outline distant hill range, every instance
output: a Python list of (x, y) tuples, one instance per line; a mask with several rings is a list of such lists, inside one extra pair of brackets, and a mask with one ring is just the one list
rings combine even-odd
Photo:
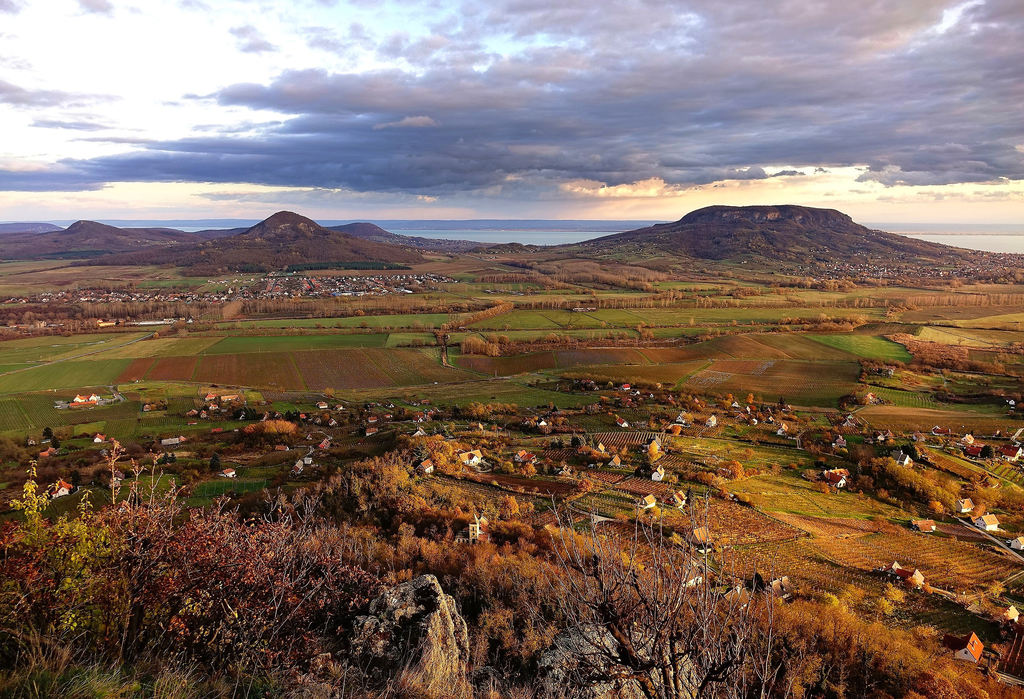
[(419, 252), (410, 248), (364, 239), (347, 233), (325, 228), (307, 218), (292, 212), (282, 211), (247, 229), (224, 237), (166, 248), (150, 248), (122, 254), (105, 256), (91, 262), (103, 264), (172, 264), (202, 274), (226, 270), (262, 272), (316, 264), (365, 263), (371, 262), (397, 264), (415, 263), (424, 260)]
[(40, 232), (21, 232), (4, 235), (0, 256), (9, 259), (40, 258), (64, 258), (91, 257), (129, 250), (169, 246), (202, 240), (199, 235), (166, 228), (119, 228), (92, 221), (77, 221), (66, 228)]
[(32, 234), (51, 232), (63, 230), (62, 228), (53, 224), (42, 222), (13, 222), (9, 223), (0, 223), (0, 236), (25, 233)]
[(635, 256), (680, 256), (709, 260), (730, 260), (757, 259), (787, 261), (824, 261), (857, 258), (877, 258), (895, 261), (920, 261), (948, 259), (960, 249), (867, 228), (854, 222), (849, 216), (836, 210), (790, 205), (771, 206), (710, 206), (692, 212), (677, 221), (592, 239), (569, 247), (587, 254), (627, 254)]
[(397, 234), (388, 231), (372, 223), (357, 222), (343, 225), (331, 226), (330, 230), (346, 233), (367, 240), (395, 245), (408, 246), (423, 250), (454, 253), (463, 252), (485, 247), (486, 244), (467, 240), (445, 239)]

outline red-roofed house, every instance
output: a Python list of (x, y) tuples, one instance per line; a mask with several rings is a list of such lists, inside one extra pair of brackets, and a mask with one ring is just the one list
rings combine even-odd
[(1024, 453), (1024, 451), (1020, 446), (1012, 445), (1008, 445), (999, 447), (999, 455), (1004, 459), (1011, 462), (1015, 462), (1019, 460)]
[(968, 636), (960, 637), (949, 635), (945, 637), (943, 642), (946, 647), (953, 651), (954, 658), (960, 660), (968, 662), (977, 663), (982, 656), (984, 648), (983, 644), (973, 631)]

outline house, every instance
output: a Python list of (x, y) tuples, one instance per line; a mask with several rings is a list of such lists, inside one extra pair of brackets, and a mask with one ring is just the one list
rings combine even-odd
[(983, 445), (977, 444), (972, 444), (963, 448), (964, 455), (969, 457), (976, 458), (980, 458), (983, 450)]
[(93, 443), (98, 443), (96, 444), (102, 443), (106, 441), (106, 436), (102, 434), (98, 433), (96, 433), (93, 439)]
[(710, 415), (705, 422), (706, 427), (712, 428), (716, 426), (718, 421), (716, 415)]
[(617, 455), (613, 455), (609, 461), (608, 466), (613, 468), (620, 467), (622, 464), (621, 458)]
[(906, 454), (901, 451), (893, 451), (893, 457), (898, 466), (909, 467), (913, 465), (913, 460), (910, 456)]
[(102, 398), (96, 394), (91, 394), (87, 396), (77, 395), (71, 401), (71, 405), (96, 405)]
[(219, 477), (228, 478), (236, 478), (236, 473), (235, 469), (228, 467), (230, 468), (226, 468), (219, 472)]
[(304, 465), (309, 466), (313, 465), (314, 461), (312, 456), (308, 455), (305, 455), (302, 460), (304, 464)]
[(770, 582), (768, 588), (772, 594), (783, 599), (785, 599), (791, 596), (795, 586), (792, 585), (788, 576), (783, 576)]
[(689, 426), (689, 422), (686, 416), (685, 412), (680, 412), (677, 416), (675, 420), (676, 423), (682, 426)]
[(831, 469), (823, 472), (822, 477), (829, 485), (838, 489), (845, 487), (848, 482), (849, 472), (845, 469)]
[(898, 562), (894, 562), (887, 571), (892, 575), (901, 580), (909, 586), (916, 588), (920, 588), (924, 583), (924, 575), (917, 569), (911, 569), (902, 567)]
[(596, 447), (596, 451), (603, 454), (606, 453), (606, 448), (604, 444), (600, 442), (599, 442)]
[(972, 511), (975, 506), (973, 502), (970, 498), (965, 498), (957, 501), (956, 506), (956, 511), (959, 513), (968, 513)]
[(175, 446), (180, 444), (186, 441), (185, 437), (181, 436), (176, 437), (172, 437), (161, 439), (160, 442), (162, 446)]
[(975, 439), (973, 435), (967, 432), (960, 440), (960, 444), (967, 446), (975, 444)]
[(963, 637), (959, 637), (951, 635), (946, 635), (943, 640), (943, 644), (953, 652), (953, 657), (958, 660), (974, 663), (978, 662), (982, 656), (984, 648), (983, 644), (973, 631), (968, 635)]
[(637, 508), (644, 510), (649, 509), (655, 507), (657, 503), (657, 498), (653, 495), (647, 495), (639, 500), (637, 504)]
[(474, 467), (479, 465), (482, 461), (482, 453), (478, 450), (474, 450), (460, 453), (459, 456), (461, 463), (466, 466), (470, 466)]
[(488, 521), (486, 517), (474, 515), (473, 520), (469, 522), (467, 527), (456, 536), (456, 540), (460, 542), (474, 544), (488, 541), (488, 535), (487, 529)]
[(630, 425), (629, 422), (622, 418), (623, 417), (616, 416), (616, 423), (618, 427), (623, 428), (629, 428)]
[(111, 474), (111, 487), (116, 488), (120, 486), (125, 477), (123, 472), (115, 469)]
[(974, 526), (984, 531), (997, 531), (999, 528), (999, 521), (995, 514), (987, 514), (975, 518), (973, 521)]
[(291, 475), (300, 475), (304, 470), (304, 464), (302, 459), (297, 459), (294, 464), (291, 470)]
[(46, 458), (52, 456), (56, 454), (58, 450), (52, 446), (38, 453), (39, 458)]
[(412, 435), (412, 437), (423, 437), (427, 436), (427, 434), (422, 428), (418, 428)]
[(372, 415), (367, 418), (367, 423), (372, 425), (377, 423), (379, 419), (376, 415)]
[(524, 449), (521, 449), (515, 453), (514, 460), (516, 463), (527, 464), (534, 464), (536, 461), (536, 457), (532, 452), (528, 452)]
[(562, 463), (560, 471), (558, 472), (558, 476), (567, 478), (572, 477), (574, 473), (571, 467), (567, 463)]
[(665, 476), (665, 471), (663, 467), (659, 465), (652, 471), (651, 478), (652, 481), (659, 482), (663, 480)]
[(287, 445), (283, 444), (279, 444), (275, 445), (275, 451), (289, 451), (290, 449), (291, 448)]
[(671, 500), (671, 504), (680, 509), (686, 508), (687, 500), (687, 494), (683, 491), (677, 491), (673, 493)]
[(911, 521), (911, 527), (918, 531), (925, 532), (933, 532), (937, 529), (934, 520), (928, 519), (921, 519)]
[(1019, 611), (1015, 606), (1011, 605), (1005, 610), (1003, 612), (1001, 616), (1002, 620), (1014, 623), (1018, 621), (1020, 615)]
[(846, 439), (840, 434), (833, 443), (833, 448), (838, 449), (842, 449), (847, 448), (848, 444)]
[(326, 450), (330, 448), (331, 442), (330, 437), (325, 437), (318, 445), (319, 450)]
[(1019, 551), (1024, 550), (1024, 536), (1018, 536), (1010, 542), (1011, 549)]
[(212, 393), (207, 393), (204, 398), (204, 402), (209, 402), (213, 401), (217, 399), (217, 395)]
[(434, 472), (435, 468), (433, 461), (430, 459), (426, 459), (421, 461), (416, 470), (423, 475), (428, 475)]
[(365, 436), (369, 437), (374, 435), (378, 433), (379, 429), (376, 427), (368, 427), (365, 431)]
[(951, 435), (951, 430), (948, 428), (939, 427), (937, 425), (932, 428), (931, 433), (934, 436), (947, 436)]
[(788, 426), (783, 421), (780, 425), (776, 431), (776, 436), (784, 436), (788, 435)]
[(1012, 445), (1007, 445), (999, 447), (999, 456), (1005, 460), (1012, 462), (1017, 462), (1024, 454), (1024, 450), (1020, 446)]
[(316, 408), (320, 410), (325, 410), (329, 409), (329, 404), (325, 401), (321, 401), (316, 404)]
[(687, 536), (688, 539), (698, 550), (703, 551), (709, 550), (712, 546), (709, 530), (704, 526), (700, 526), (692, 529)]
[(51, 486), (48, 491), (48, 494), (51, 499), (59, 498), (71, 494), (75, 489), (73, 485), (61, 479), (57, 479), (59, 480)]
[(631, 384), (627, 383), (625, 383), (620, 386), (620, 390), (624, 392), (627, 392), (631, 390)]

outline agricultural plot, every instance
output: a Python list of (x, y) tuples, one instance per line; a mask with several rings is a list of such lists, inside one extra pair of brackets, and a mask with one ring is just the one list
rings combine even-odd
[(157, 381), (192, 381), (198, 362), (198, 357), (192, 356), (184, 356), (182, 357), (170, 357), (157, 359), (145, 376), (146, 380)]
[(852, 362), (801, 362), (793, 360), (767, 360), (759, 362), (744, 362), (720, 360), (689, 378), (683, 385), (698, 390), (712, 390), (718, 393), (730, 392), (739, 395), (750, 393), (765, 400), (774, 400), (777, 396), (798, 405), (833, 407), (840, 397), (853, 392), (857, 385), (859, 366)]
[(889, 518), (899, 518), (902, 512), (896, 508), (866, 496), (843, 491), (828, 493), (821, 493), (816, 484), (801, 478), (795, 471), (785, 470), (777, 475), (763, 474), (732, 482), (729, 487), (732, 492), (745, 495), (754, 505), (765, 511), (822, 517), (869, 518), (878, 515)]
[(344, 350), (316, 350), (297, 352), (292, 355), (307, 386), (311, 391), (329, 387), (337, 389), (368, 389), (378, 387), (407, 386), (456, 381), (469, 378), (469, 374), (441, 366), (438, 349), (348, 349)]
[(146, 358), (133, 359), (117, 378), (117, 383), (128, 383), (138, 381), (144, 378), (156, 362), (155, 358), (150, 357)]
[(821, 344), (850, 353), (858, 357), (907, 362), (911, 360), (911, 356), (904, 346), (877, 336), (855, 334), (833, 334), (829, 335), (806, 335), (807, 338)]
[(971, 432), (976, 435), (992, 435), (999, 429), (1004, 433), (1011, 433), (1020, 427), (1019, 421), (993, 415), (978, 414), (960, 410), (943, 410), (927, 408), (911, 408), (896, 406), (869, 406), (858, 411), (857, 416), (876, 428), (896, 431), (911, 432), (936, 425), (948, 427), (957, 433)]
[(686, 513), (668, 508), (681, 523), (699, 526), (706, 526), (713, 541), (719, 546), (741, 546), (793, 540), (804, 536), (799, 530), (777, 519), (772, 518), (754, 509), (731, 502), (714, 499), (697, 499)]
[(0, 343), (0, 353), (5, 363), (30, 363), (41, 362), (98, 351), (104, 348), (122, 344), (144, 336), (142, 333), (106, 333), (102, 334), (74, 335), (69, 337), (53, 336), (7, 340)]
[(20, 401), (15, 398), (4, 398), (0, 400), (0, 431), (25, 430), (31, 429), (34, 426), (23, 409)]
[(555, 352), (548, 351), (512, 356), (490, 357), (479, 355), (461, 355), (455, 358), (455, 364), (460, 367), (483, 374), (491, 376), (509, 376), (517, 374), (556, 368)]
[(57, 389), (70, 389), (103, 386), (113, 384), (132, 360), (65, 361), (44, 365), (23, 371), (0, 376), (0, 393), (16, 393)]
[(670, 387), (685, 381), (706, 366), (706, 362), (701, 360), (682, 363), (654, 365), (614, 366), (597, 366), (588, 368), (585, 373), (597, 379), (615, 382), (640, 382), (652, 384), (660, 384)]
[(383, 347), (387, 339), (385, 334), (351, 334), (264, 336), (234, 336), (223, 338), (205, 350), (206, 355), (296, 351), (338, 348), (359, 347)]
[(274, 319), (224, 322), (217, 325), (221, 328), (337, 328), (409, 329), (424, 328), (437, 328), (451, 320), (453, 316), (442, 313), (375, 315), (325, 318)]
[(938, 409), (940, 404), (931, 393), (923, 392), (910, 391), (881, 387), (876, 387), (872, 386), (872, 391), (880, 398), (890, 404), (901, 407), (924, 408), (929, 408)]
[(846, 567), (868, 571), (881, 567), (887, 567), (895, 560), (905, 566), (919, 568), (932, 585), (955, 592), (978, 587), (1003, 579), (1021, 570), (1020, 564), (1012, 561), (1008, 556), (995, 553), (976, 545), (897, 529), (843, 540), (823, 538), (813, 540), (813, 545)]
[(202, 356), (194, 373), (194, 380), (200, 383), (263, 387), (287, 390), (306, 388), (290, 353), (253, 352), (255, 353), (229, 355), (223, 354)]
[(813, 540), (801, 538), (777, 543), (773, 542), (742, 547), (729, 552), (723, 565), (725, 569), (749, 579), (756, 571), (768, 579), (787, 576), (797, 583), (832, 592), (838, 592), (850, 584), (874, 593), (880, 592), (883, 585), (881, 578), (861, 570), (848, 568), (813, 546)]
[(550, 319), (544, 312), (528, 310), (516, 310), (477, 322), (468, 326), (480, 330), (520, 330), (543, 329), (555, 330), (562, 329), (562, 325)]
[(199, 337), (173, 338), (160, 338), (143, 340), (104, 351), (95, 357), (99, 359), (125, 359), (177, 356), (189, 356), (201, 353), (213, 344), (220, 342), (224, 338), (216, 337)]

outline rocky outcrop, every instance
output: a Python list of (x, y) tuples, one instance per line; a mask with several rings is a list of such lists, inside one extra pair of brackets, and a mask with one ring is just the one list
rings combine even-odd
[(575, 699), (609, 699), (616, 698), (639, 699), (645, 695), (636, 680), (611, 681), (611, 668), (605, 657), (615, 653), (615, 643), (608, 631), (597, 626), (568, 629), (558, 635), (551, 646), (541, 657), (538, 665), (541, 695), (547, 697), (571, 697)]
[(454, 599), (445, 593), (434, 575), (423, 575), (389, 589), (371, 603), (368, 615), (356, 619), (351, 645), (355, 662), (381, 675), (393, 675), (403, 672), (428, 692), (439, 695), (455, 696), (464, 685), (470, 648), (466, 623), (458, 611)]

